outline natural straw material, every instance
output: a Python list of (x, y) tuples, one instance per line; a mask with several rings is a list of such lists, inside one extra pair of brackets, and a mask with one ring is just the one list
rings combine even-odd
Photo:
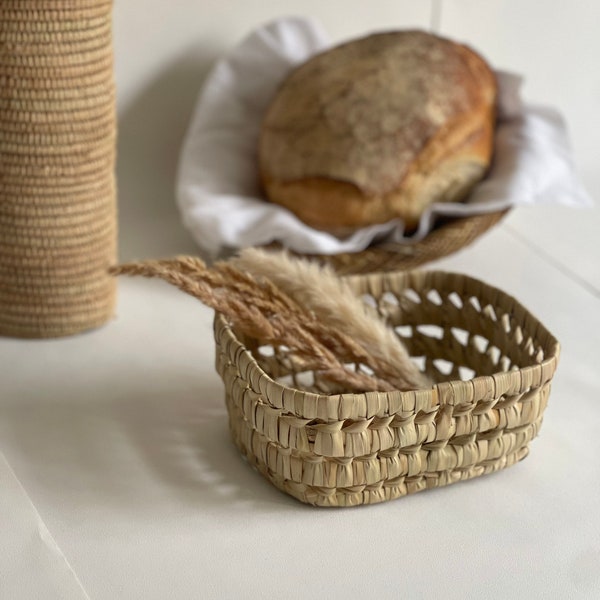
[(115, 152), (115, 113), (111, 32), (112, 0), (1, 0), (0, 10), (0, 334), (24, 337), (50, 337), (67, 335), (101, 325), (113, 314), (116, 281), (107, 274), (107, 267), (116, 260), (116, 229), (114, 168)]
[(448, 219), (438, 225), (422, 240), (413, 244), (387, 243), (375, 244), (360, 252), (329, 255), (306, 255), (319, 263), (331, 265), (339, 274), (348, 275), (413, 269), (452, 254), (466, 247), (497, 224), (509, 212), (505, 210), (496, 212), (459, 218)]
[(437, 383), (432, 388), (405, 392), (396, 391), (355, 394), (333, 393), (316, 373), (300, 369), (287, 357), (288, 349), (236, 332), (220, 314), (215, 317), (216, 365), (225, 385), (232, 438), (248, 460), (278, 488), (304, 502), (321, 506), (348, 506), (375, 503), (490, 473), (511, 465), (528, 455), (528, 444), (539, 432), (559, 354), (559, 344), (541, 323), (511, 296), (470, 277), (440, 272), (411, 272), (354, 277), (347, 280), (354, 291), (372, 303), (402, 338), (412, 356), (421, 361), (425, 373)]

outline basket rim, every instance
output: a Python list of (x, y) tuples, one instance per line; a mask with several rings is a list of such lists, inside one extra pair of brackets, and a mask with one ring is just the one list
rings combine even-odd
[(442, 270), (417, 270), (415, 271), (379, 273), (352, 275), (345, 278), (357, 292), (368, 292), (371, 283), (380, 282), (384, 291), (395, 289), (394, 282), (400, 281), (406, 289), (413, 283), (421, 284), (450, 277), (458, 278), (464, 282), (480, 286), (496, 300), (502, 300), (521, 310), (533, 326), (535, 338), (544, 340), (544, 359), (539, 363), (510, 371), (500, 371), (491, 375), (480, 375), (468, 380), (453, 380), (436, 383), (430, 388), (405, 391), (396, 390), (385, 392), (376, 391), (323, 394), (302, 390), (276, 381), (266, 372), (238, 337), (221, 312), (215, 312), (214, 325), (216, 344), (220, 346), (224, 337), (233, 347), (237, 365), (244, 374), (251, 372), (253, 376), (245, 376), (246, 380), (251, 382), (252, 389), (274, 408), (280, 410), (285, 406), (285, 412), (307, 420), (306, 411), (297, 411), (289, 407), (307, 403), (313, 406), (315, 414), (327, 421), (344, 419), (349, 415), (360, 414), (361, 418), (369, 418), (402, 412), (429, 411), (445, 405), (454, 405), (498, 398), (505, 394), (524, 394), (534, 387), (545, 384), (552, 379), (557, 366), (560, 353), (560, 344), (550, 331), (522, 304), (508, 293), (477, 278), (461, 273)]
[[(399, 270), (411, 270), (423, 268), (425, 264), (455, 253), (469, 245), (503, 220), (510, 212), (511, 208), (498, 210), (484, 211), (475, 214), (446, 217), (443, 223), (437, 225), (421, 240), (414, 242), (389, 242), (375, 243), (358, 252), (345, 252), (334, 254), (304, 253), (292, 252), (298, 256), (302, 256), (329, 265), (342, 275), (366, 274), (372, 272), (391, 272)], [(275, 247), (282, 247), (281, 245), (271, 244)]]

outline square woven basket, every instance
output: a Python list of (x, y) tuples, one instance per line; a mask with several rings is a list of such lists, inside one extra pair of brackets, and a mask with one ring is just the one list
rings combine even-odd
[(366, 275), (348, 278), (351, 287), (397, 331), (414, 359), (435, 383), (430, 389), (402, 392), (341, 393), (314, 373), (303, 371), (301, 363), (283, 347), (270, 347), (236, 333), (221, 314), (215, 316), (216, 365), (225, 385), (230, 428), (234, 442), (251, 463), (278, 488), (305, 503), (321, 506), (351, 506), (376, 503), (490, 473), (514, 464), (528, 455), (528, 444), (539, 432), (559, 354), (559, 343), (538, 320), (510, 295), (468, 276), (434, 271)]

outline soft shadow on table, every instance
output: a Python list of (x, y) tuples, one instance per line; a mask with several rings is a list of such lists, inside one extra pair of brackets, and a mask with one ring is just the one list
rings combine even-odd
[(295, 508), (302, 507), (300, 503), (286, 496), (269, 484), (262, 476), (249, 466), (233, 443), (229, 432), (222, 383), (214, 374), (188, 374), (191, 386), (186, 390), (178, 390), (178, 396), (169, 398), (167, 389), (164, 397), (153, 404), (153, 412), (145, 415), (144, 422), (140, 423), (137, 404), (123, 405), (119, 409), (121, 421), (126, 424), (132, 441), (137, 447), (146, 464), (179, 499), (199, 507), (248, 504), (269, 511), (275, 506)]
[(175, 183), (180, 150), (201, 85), (219, 53), (215, 48), (193, 47), (166, 68), (120, 112), (118, 124), (117, 165), (117, 177), (119, 216), (119, 253), (121, 261), (178, 254), (199, 254), (199, 249), (182, 225), (175, 201)]
[(6, 437), (25, 459), (38, 493), (51, 498), (76, 512), (86, 506), (112, 506), (122, 513), (141, 511), (161, 513), (173, 506), (206, 509), (230, 506), (234, 510), (244, 505), (266, 512), (303, 508), (302, 504), (278, 491), (245, 462), (230, 438), (222, 384), (210, 366), (194, 370), (185, 365), (181, 369), (167, 361), (150, 372), (145, 368), (125, 364), (107, 373), (92, 371), (86, 383), (79, 379), (69, 382), (67, 370), (46, 387), (0, 408), (0, 439)]

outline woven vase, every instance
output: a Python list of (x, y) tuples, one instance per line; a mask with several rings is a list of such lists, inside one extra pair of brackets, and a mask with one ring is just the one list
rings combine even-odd
[(3, 0), (0, 4), (0, 334), (22, 337), (51, 337), (67, 335), (100, 326), (112, 316), (115, 298), (115, 284), (106, 268), (115, 261), (116, 250), (115, 153), (115, 101), (112, 52), (112, 0)]

